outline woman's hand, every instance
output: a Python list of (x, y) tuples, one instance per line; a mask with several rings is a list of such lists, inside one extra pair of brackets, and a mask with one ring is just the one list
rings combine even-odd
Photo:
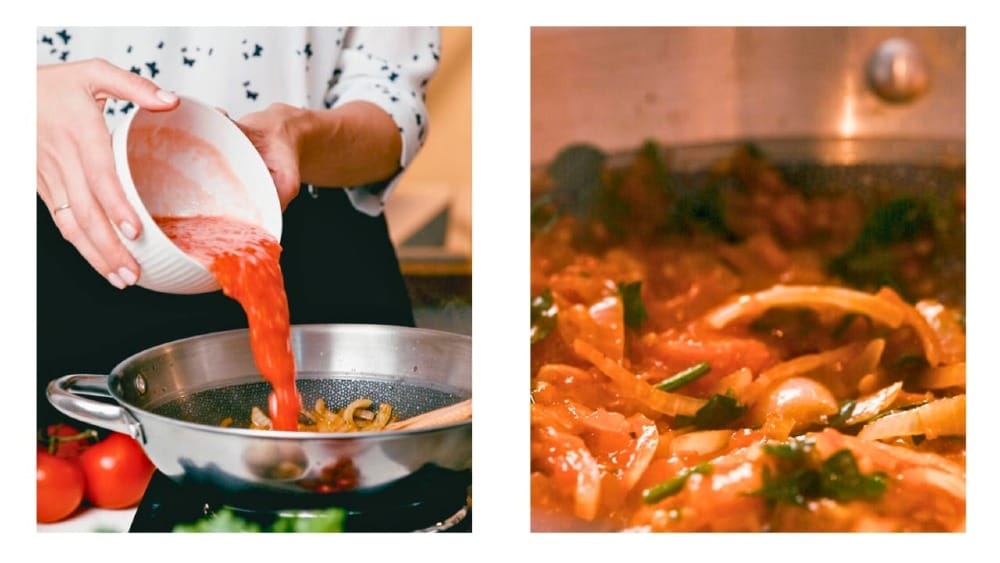
[(103, 117), (104, 102), (110, 98), (132, 101), (136, 106), (152, 110), (169, 110), (178, 104), (177, 96), (160, 89), (153, 82), (99, 59), (78, 62), (39, 66), (37, 77), (37, 192), (49, 209), (63, 237), (73, 245), (93, 268), (119, 289), (135, 283), (140, 275), (139, 266), (118, 237), (112, 225), (116, 225), (122, 234), (133, 239), (139, 236), (141, 227), (138, 217), (124, 195), (114, 167), (110, 135)]
[(397, 127), (390, 116), (376, 105), (361, 101), (354, 101), (333, 109), (319, 110), (307, 110), (280, 103), (272, 104), (262, 111), (251, 113), (237, 120), (237, 124), (259, 151), (274, 180), (283, 211), (298, 192), (301, 184), (305, 183), (320, 187), (350, 187), (383, 180), (390, 177), (398, 169), (401, 150), (401, 141)]
[(303, 118), (308, 119), (308, 111), (285, 104), (275, 103), (260, 111), (249, 114), (240, 119), (236, 123), (257, 149), (265, 163), (274, 181), (283, 211), (299, 192), (301, 182), (299, 152), (301, 132), (298, 126)]

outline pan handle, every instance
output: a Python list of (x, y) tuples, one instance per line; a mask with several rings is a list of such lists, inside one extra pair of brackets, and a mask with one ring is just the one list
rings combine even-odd
[(127, 410), (118, 405), (82, 397), (85, 395), (112, 398), (107, 388), (108, 375), (80, 374), (64, 375), (50, 382), (47, 387), (47, 398), (54, 407), (63, 413), (80, 421), (112, 431), (126, 434), (144, 443), (141, 425)]

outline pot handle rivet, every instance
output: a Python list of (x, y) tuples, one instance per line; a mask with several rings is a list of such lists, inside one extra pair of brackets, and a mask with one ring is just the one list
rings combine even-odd
[(930, 71), (921, 50), (911, 41), (898, 37), (885, 40), (877, 47), (869, 59), (866, 68), (868, 83), (873, 92), (883, 100), (892, 103), (901, 103), (910, 101), (924, 94), (928, 90), (930, 81)]

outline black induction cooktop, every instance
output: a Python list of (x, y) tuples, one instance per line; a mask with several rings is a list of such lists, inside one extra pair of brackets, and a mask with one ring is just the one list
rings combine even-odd
[(157, 470), (154, 475), (131, 523), (129, 532), (173, 532), (176, 525), (192, 523), (226, 510), (249, 522), (254, 522), (264, 529), (280, 517), (292, 514), (305, 517), (334, 507), (345, 511), (344, 532), (471, 532), (471, 470), (455, 471), (428, 465), (408, 477), (374, 492), (303, 495), (259, 494), (224, 494), (214, 489), (195, 484), (178, 483)]

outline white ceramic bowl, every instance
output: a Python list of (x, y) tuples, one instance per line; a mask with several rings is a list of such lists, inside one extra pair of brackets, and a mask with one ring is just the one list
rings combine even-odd
[(172, 111), (159, 112), (137, 109), (112, 132), (112, 143), (117, 173), (126, 195), (142, 222), (142, 233), (137, 240), (130, 240), (119, 233), (120, 238), (139, 263), (141, 271), (137, 284), (150, 290), (178, 294), (206, 293), (220, 288), (209, 271), (174, 245), (153, 220), (153, 216), (227, 215), (260, 225), (280, 241), (282, 217), (276, 189), (264, 162), (251, 142), (230, 119), (211, 106), (181, 95), (179, 105)]

